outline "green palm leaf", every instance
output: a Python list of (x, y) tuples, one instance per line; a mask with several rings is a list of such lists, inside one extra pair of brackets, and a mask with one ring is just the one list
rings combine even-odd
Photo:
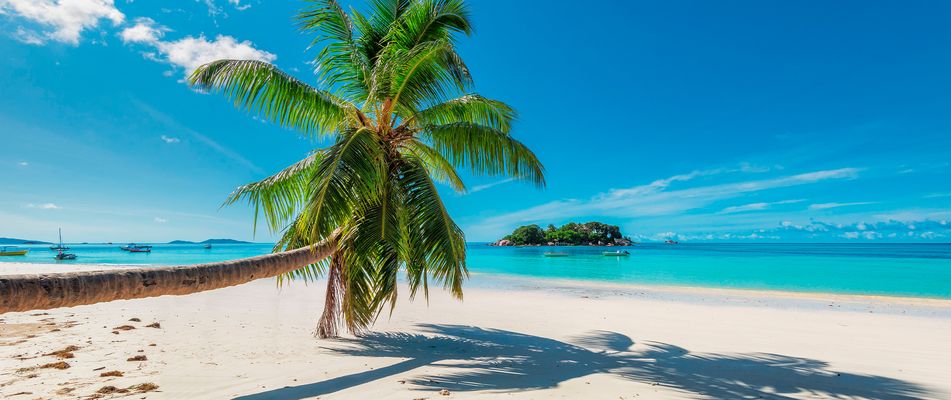
[(323, 151), (315, 151), (314, 153), (279, 172), (263, 180), (238, 187), (229, 196), (223, 205), (229, 205), (245, 199), (254, 209), (254, 229), (257, 230), (257, 222), (261, 213), (272, 231), (279, 231), (296, 216), (298, 208), (307, 200), (310, 188), (309, 184), (323, 155)]
[(486, 175), (504, 175), (520, 180), (531, 182), (540, 187), (545, 185), (544, 168), (533, 152), (523, 144), (502, 131), (473, 123), (461, 122), (450, 124), (431, 126), (424, 129), (422, 136), (432, 142), (433, 147), (454, 165), (467, 167), (475, 173)]
[(269, 63), (252, 60), (220, 60), (198, 67), (189, 78), (189, 82), (195, 87), (207, 91), (220, 92), (233, 99), (236, 107), (245, 109), (281, 126), (296, 129), (309, 136), (333, 134), (348, 118), (355, 118), (353, 105), (327, 92), (318, 90), (288, 75)]
[(517, 112), (506, 104), (500, 101), (488, 99), (476, 94), (470, 94), (432, 106), (417, 113), (407, 120), (406, 125), (424, 126), (442, 125), (456, 123), (467, 123), (489, 127), (507, 133), (511, 130), (511, 124), (517, 117)]

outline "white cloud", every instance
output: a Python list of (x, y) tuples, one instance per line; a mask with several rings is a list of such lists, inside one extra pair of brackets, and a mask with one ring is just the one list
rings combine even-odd
[(249, 4), (241, 4), (241, 0), (228, 0), (228, 2), (234, 6), (236, 10), (242, 11), (246, 10), (252, 6)]
[(46, 28), (45, 32), (39, 33), (23, 28), (17, 30), (15, 37), (22, 41), (32, 44), (43, 44), (48, 39), (73, 45), (77, 45), (84, 30), (97, 28), (101, 20), (110, 20), (115, 27), (119, 25), (125, 20), (125, 15), (116, 8), (113, 0), (0, 0), (0, 12), (11, 12)]
[(769, 208), (774, 205), (779, 205), (799, 203), (805, 200), (801, 199), (795, 200), (787, 200), (772, 202), (763, 202), (747, 204), (744, 205), (727, 207), (720, 211), (721, 214), (727, 214), (743, 212), (764, 210)]
[(822, 181), (852, 179), (857, 178), (860, 168), (842, 168), (838, 169), (817, 171), (768, 179), (690, 187), (683, 189), (669, 190), (674, 183), (689, 181), (701, 177), (732, 171), (721, 169), (697, 171), (654, 181), (648, 184), (622, 189), (616, 189), (594, 196), (587, 200), (569, 199), (558, 200), (519, 211), (498, 215), (469, 225), (474, 236), (494, 236), (521, 224), (542, 221), (561, 221), (572, 218), (597, 216), (602, 217), (637, 218), (679, 215), (687, 211), (704, 208), (717, 201), (738, 197), (751, 193), (774, 189), (818, 183)]
[(180, 139), (175, 137), (171, 137), (166, 135), (161, 135), (161, 140), (162, 140), (166, 143), (170, 144), (179, 143)]
[(47, 41), (47, 39), (39, 33), (29, 29), (19, 26), (13, 35), (14, 39), (26, 44), (35, 45), (44, 45)]
[(29, 166), (29, 163), (26, 161), (22, 161), (18, 163), (18, 166), (24, 167)]
[(812, 204), (809, 208), (813, 210), (817, 210), (837, 208), (842, 207), (863, 205), (876, 204), (875, 202), (857, 202), (843, 203), (831, 202), (829, 203), (824, 203)]
[(231, 59), (254, 60), (272, 62), (278, 58), (274, 54), (255, 48), (251, 41), (239, 41), (233, 37), (225, 35), (218, 35), (212, 41), (203, 36), (196, 37), (188, 36), (179, 40), (169, 41), (162, 40), (168, 29), (147, 18), (136, 19), (136, 24), (123, 30), (120, 35), (125, 43), (130, 44), (134, 43), (148, 45), (154, 48), (155, 52), (145, 53), (146, 57), (156, 61), (168, 63), (183, 69), (186, 76), (203, 64), (220, 59)]
[[(196, 0), (196, 2), (200, 2), (205, 4), (207, 6), (209, 15), (214, 18), (221, 16), (227, 18), (227, 14), (224, 10), (222, 6), (218, 6), (215, 0)], [(252, 5), (246, 3), (242, 4), (243, 0), (227, 0), (227, 3), (231, 4), (235, 9), (239, 11), (243, 11), (249, 9)]]
[(277, 57), (271, 53), (256, 49), (250, 41), (243, 41), (239, 42), (233, 37), (219, 34), (215, 39), (210, 41), (203, 36), (197, 38), (189, 37), (171, 42), (163, 42), (159, 44), (158, 49), (165, 57), (167, 61), (185, 69), (186, 76), (203, 64), (220, 59), (256, 60), (268, 62), (273, 62)]
[(37, 204), (30, 203), (25, 206), (29, 208), (46, 209), (59, 209), (62, 208), (53, 203), (49, 203)]
[(844, 232), (839, 236), (846, 239), (857, 239), (874, 240), (883, 238), (884, 236), (880, 233), (872, 231), (865, 231), (861, 232), (852, 231), (848, 232)]
[(475, 193), (500, 185), (514, 181), (514, 178), (506, 179), (486, 184), (473, 186), (474, 187), (469, 188), (468, 193)]
[(152, 19), (143, 17), (144, 18), (137, 18), (133, 26), (123, 29), (119, 34), (124, 43), (144, 43), (155, 44), (170, 30), (166, 27), (159, 25)]
[(155, 217), (154, 220), (154, 222), (159, 223), (167, 223), (168, 221), (168, 220), (163, 218), (157, 217)]

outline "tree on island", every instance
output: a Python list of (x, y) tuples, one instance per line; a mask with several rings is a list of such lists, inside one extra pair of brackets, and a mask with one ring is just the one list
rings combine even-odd
[(465, 0), (377, 0), (369, 2), (372, 13), (346, 12), (335, 0), (314, 0), (296, 16), (302, 30), (315, 36), (313, 43), (323, 47), (314, 61), (318, 87), (312, 87), (265, 62), (249, 60), (218, 60), (199, 67), (188, 79), (193, 88), (225, 94), (235, 105), (280, 126), (297, 130), (314, 141), (331, 140), (331, 146), (314, 150), (309, 156), (268, 178), (236, 189), (226, 203), (248, 201), (272, 230), (283, 232), (273, 255), (183, 268), (160, 268), (7, 279), (0, 282), (0, 312), (79, 305), (112, 300), (194, 292), (243, 283), (268, 276), (309, 279), (324, 275), (328, 277), (326, 304), (317, 329), (320, 337), (335, 336), (341, 320), (352, 333), (366, 329), (386, 306), (395, 307), (398, 272), (405, 270), (411, 298), (421, 290), (426, 297), (431, 283), (441, 284), (460, 299), (466, 272), (464, 234), (448, 214), (434, 183), (443, 182), (459, 192), (466, 188), (455, 168), (465, 168), (477, 175), (506, 176), (544, 186), (543, 167), (532, 151), (509, 134), (517, 112), (504, 103), (472, 93), (473, 80), (455, 45), (457, 38), (473, 31)]
[(565, 245), (630, 245), (632, 240), (623, 236), (618, 226), (605, 224), (600, 222), (589, 222), (582, 224), (571, 222), (558, 228), (551, 224), (544, 230), (538, 225), (528, 225), (519, 227), (511, 234), (506, 236), (502, 239), (514, 245), (544, 245), (548, 244)]

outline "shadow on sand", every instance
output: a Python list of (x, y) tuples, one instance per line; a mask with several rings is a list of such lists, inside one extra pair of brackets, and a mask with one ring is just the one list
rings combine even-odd
[(520, 391), (552, 388), (564, 381), (593, 374), (612, 374), (629, 380), (664, 386), (714, 399), (738, 398), (781, 399), (812, 397), (871, 399), (916, 399), (938, 395), (921, 386), (888, 377), (837, 372), (829, 369), (828, 363), (817, 360), (765, 353), (725, 354), (691, 353), (686, 349), (665, 343), (647, 342), (632, 351), (634, 343), (629, 337), (613, 332), (597, 331), (569, 340), (575, 344), (508, 331), (456, 325), (419, 325), (423, 334), (389, 333), (374, 333), (355, 339), (336, 340), (329, 351), (349, 356), (409, 358), (389, 366), (314, 383), (272, 390), (237, 398), (244, 400), (280, 399), (299, 399), (327, 394), (437, 363), (445, 372), (413, 378), (406, 382), (427, 390), (448, 389), (452, 391)]

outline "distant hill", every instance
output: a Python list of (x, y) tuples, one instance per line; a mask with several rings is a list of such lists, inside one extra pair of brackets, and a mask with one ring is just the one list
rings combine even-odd
[(204, 244), (248, 244), (253, 242), (242, 241), (231, 239), (209, 239), (199, 243)]
[(232, 239), (208, 239), (201, 242), (197, 242), (181, 240), (174, 240), (168, 243), (170, 244), (248, 244), (252, 242), (241, 241)]
[(11, 238), (0, 238), (0, 244), (7, 245), (15, 245), (24, 244), (22, 245), (31, 244), (52, 244), (49, 242), (40, 241), (34, 240), (30, 240)]

